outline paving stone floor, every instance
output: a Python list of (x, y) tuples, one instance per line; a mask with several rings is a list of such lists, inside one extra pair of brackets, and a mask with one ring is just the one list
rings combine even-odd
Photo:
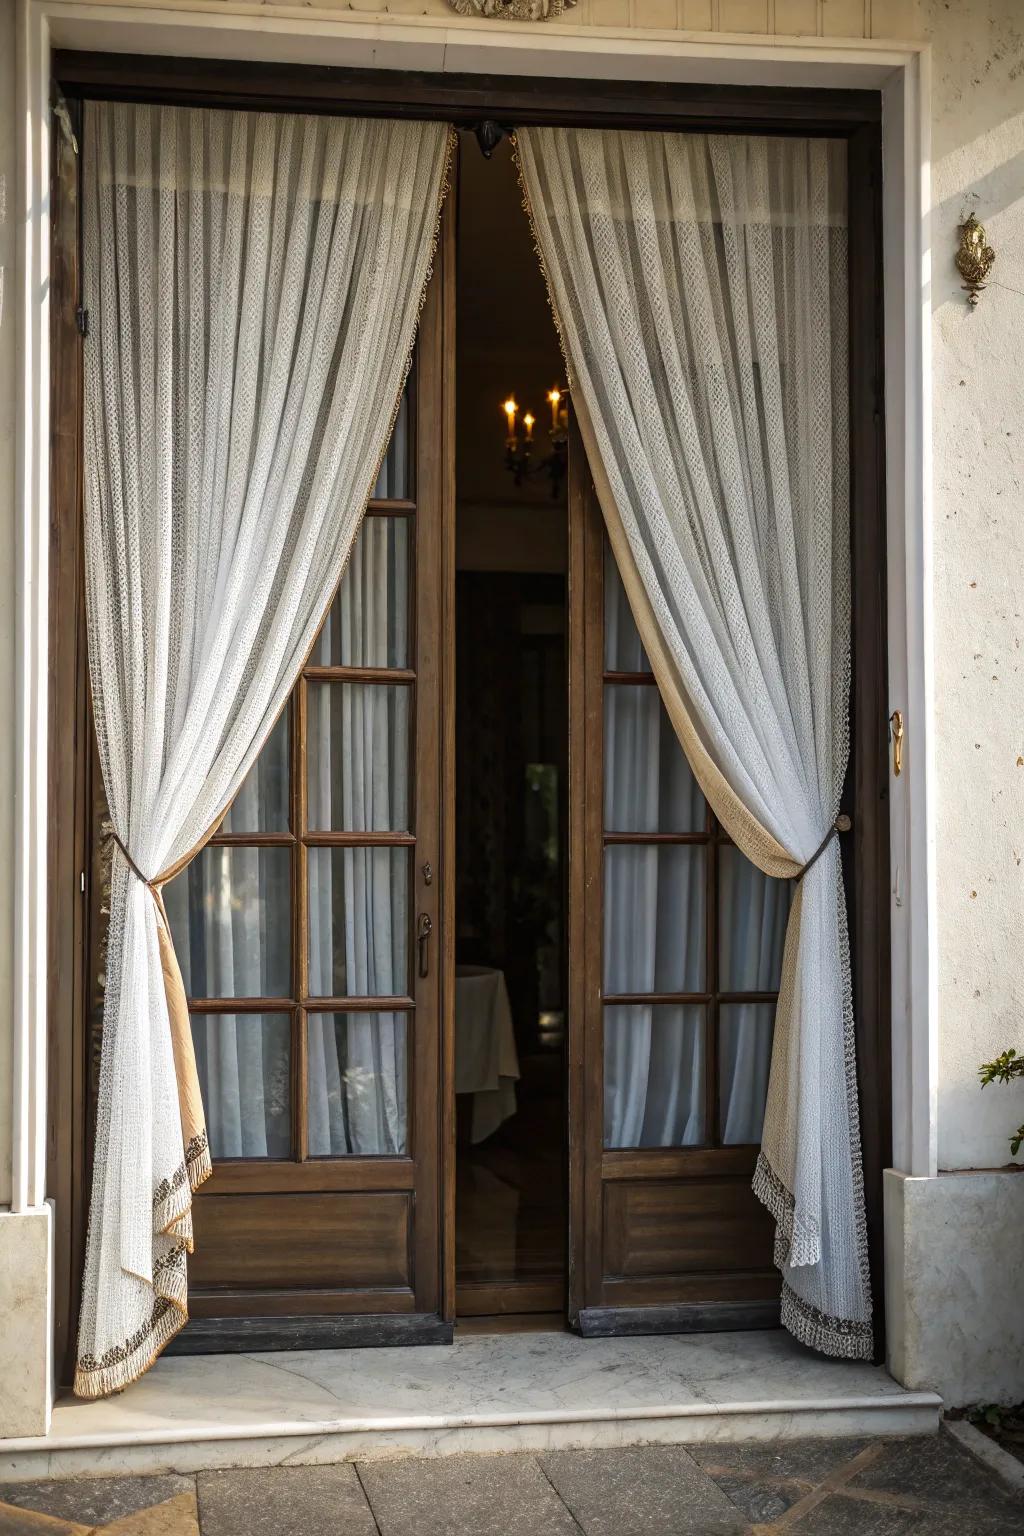
[(283, 1467), (180, 1475), (87, 1479), (0, 1487), (0, 1536), (210, 1536), (535, 1536), (770, 1536), (774, 1532), (814, 1536), (1024, 1536), (1024, 1500), (1012, 1494), (944, 1432), (935, 1438), (826, 1440), (688, 1447), (654, 1447), (373, 1461), (320, 1467)]

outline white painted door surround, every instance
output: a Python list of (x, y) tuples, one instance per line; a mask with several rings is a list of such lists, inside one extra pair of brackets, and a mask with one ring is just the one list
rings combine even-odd
[[(884, 246), (890, 705), (905, 714), (907, 738), (903, 775), (891, 783), (893, 1127), (893, 1165), (904, 1173), (927, 1177), (936, 1173), (936, 1015), (934, 857), (931, 741), (932, 681), (929, 292), (929, 55), (924, 45), (815, 38), (757, 38), (437, 17), (404, 17), (198, 1), (187, 10), (128, 1), (103, 5), (77, 0), (17, 0), (17, 119), (19, 180), (11, 216), (19, 241), (14, 304), (17, 326), (15, 539), (15, 842), (11, 1218), (45, 1219), (46, 1110), (47, 560), (48, 520), (50, 54), (56, 48), (387, 69), (745, 85), (877, 89), (883, 97)], [(0, 1427), (0, 1433), (40, 1433), (49, 1422), (49, 1389), (40, 1377), (41, 1399), (21, 1429)], [(50, 1259), (39, 1258), (39, 1306), (48, 1318)], [(4, 1336), (6, 1270), (0, 1265), (0, 1364), (7, 1365)]]

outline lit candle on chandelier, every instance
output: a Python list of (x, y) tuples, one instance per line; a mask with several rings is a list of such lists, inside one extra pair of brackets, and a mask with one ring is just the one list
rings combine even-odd
[(525, 430), (525, 438), (527, 443), (532, 441), (535, 418), (530, 412), (526, 412), (523, 419)]
[(559, 407), (561, 399), (561, 391), (556, 387), (548, 391), (547, 398), (551, 406), (552, 426), (552, 430), (557, 430), (559, 426)]
[(515, 444), (517, 439), (516, 428), (516, 418), (518, 407), (514, 397), (510, 396), (503, 404), (503, 409), (506, 415), (508, 432), (507, 437), (509, 444)]

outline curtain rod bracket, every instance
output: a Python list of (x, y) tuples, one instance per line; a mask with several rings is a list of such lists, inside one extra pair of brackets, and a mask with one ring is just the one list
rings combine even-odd
[(509, 129), (492, 119), (483, 119), (472, 128), (475, 135), (483, 157), (489, 160), (500, 142), (510, 133)]

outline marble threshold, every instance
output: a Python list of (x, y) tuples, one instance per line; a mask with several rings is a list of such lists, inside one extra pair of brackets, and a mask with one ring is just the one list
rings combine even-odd
[(778, 1439), (821, 1436), (927, 1434), (937, 1430), (942, 1401), (934, 1393), (904, 1390), (879, 1366), (819, 1358), (779, 1331), (584, 1340), (569, 1333), (471, 1334), (445, 1346), (165, 1357), (124, 1393), (102, 1402), (63, 1399), (56, 1404), (49, 1435), (0, 1441), (0, 1483), (67, 1476), (196, 1471), (212, 1468), (330, 1463), (369, 1457)]

